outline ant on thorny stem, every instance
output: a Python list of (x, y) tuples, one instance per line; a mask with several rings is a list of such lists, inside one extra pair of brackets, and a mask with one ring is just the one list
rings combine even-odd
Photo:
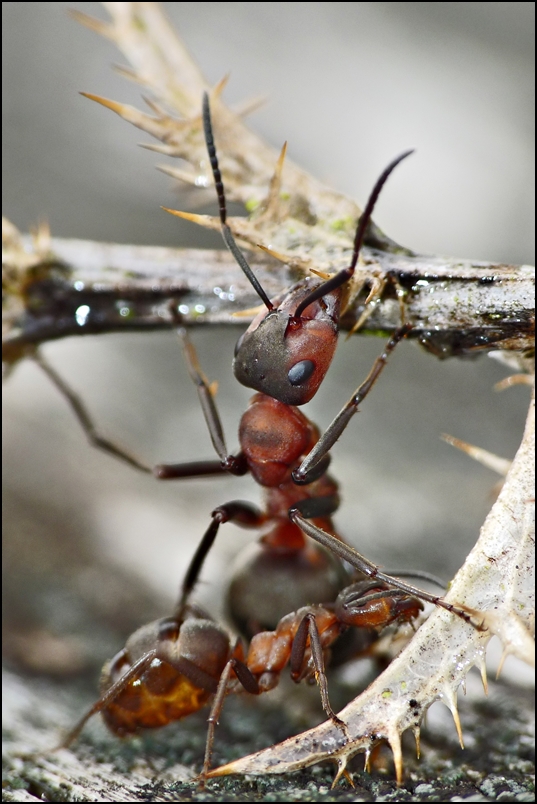
[[(92, 714), (101, 711), (108, 726), (119, 735), (162, 725), (198, 710), (213, 696), (202, 779), (208, 777), (216, 724), (227, 692), (243, 689), (255, 695), (274, 687), (288, 662), (295, 682), (315, 675), (325, 712), (344, 732), (346, 727), (330, 707), (324, 666), (329, 647), (351, 626), (367, 630), (369, 642), (388, 624), (414, 620), (423, 607), (422, 600), (444, 608), (479, 628), (468, 611), (386, 573), (339, 539), (330, 518), (339, 505), (337, 484), (327, 473), (331, 449), (378, 378), (395, 346), (412, 330), (408, 323), (397, 329), (367, 376), (322, 436), (296, 406), (309, 402), (321, 385), (336, 349), (339, 319), (346, 306), (362, 243), (376, 201), (389, 174), (411, 151), (403, 152), (382, 172), (358, 221), (350, 265), (326, 280), (308, 276), (275, 301), (270, 301), (237, 245), (227, 221), (225, 193), (215, 149), (208, 95), (203, 96), (203, 127), (218, 198), (222, 238), (265, 306), (237, 343), (233, 368), (238, 381), (256, 391), (239, 425), (240, 452), (235, 456), (228, 452), (213, 393), (198, 364), (196, 354), (175, 306), (171, 311), (218, 460), (156, 466), (152, 473), (159, 479), (250, 473), (264, 489), (265, 505), (263, 511), (241, 500), (221, 505), (211, 513), (211, 522), (188, 568), (174, 616), (143, 626), (128, 640), (125, 648), (104, 668), (100, 698), (62, 743), (69, 745)], [(240, 639), (232, 646), (226, 632), (188, 599), (221, 525), (227, 521), (248, 527), (268, 526), (254, 554), (230, 584), (229, 607), (233, 621), (250, 643), (246, 656)], [(151, 469), (98, 434), (82, 403), (40, 357), (39, 363), (66, 396), (92, 443), (144, 472)], [(195, 222), (198, 216), (167, 210)], [(340, 558), (356, 570), (352, 579)]]

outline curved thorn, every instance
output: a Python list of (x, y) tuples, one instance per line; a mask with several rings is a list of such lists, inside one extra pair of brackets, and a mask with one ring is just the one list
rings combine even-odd
[(338, 767), (337, 771), (331, 786), (331, 790), (335, 788), (342, 776), (346, 779), (353, 788), (355, 787), (354, 783), (347, 769), (347, 757), (345, 756), (341, 758), (339, 756), (336, 760)]
[(418, 760), (420, 757), (420, 727), (421, 726), (417, 725), (413, 727), (413, 731), (415, 739), (416, 745), (416, 756)]
[(464, 748), (464, 744), (461, 724), (457, 706), (456, 693), (451, 688), (447, 687), (444, 691), (444, 702), (451, 712), (455, 725), (460, 745), (463, 750)]
[(482, 682), (485, 695), (488, 695), (488, 684), (486, 664), (484, 656), (481, 656), (479, 663), (479, 668)]
[(511, 465), (511, 461), (502, 458), (486, 450), (468, 443), (451, 435), (443, 433), (441, 436), (442, 440), (462, 451), (472, 458), (491, 470), (496, 472), (502, 476), (506, 476)]
[(388, 742), (392, 751), (396, 774), (396, 781), (398, 788), (403, 784), (403, 761), (401, 741), (400, 735), (398, 729), (392, 729), (387, 737)]
[(203, 215), (175, 210), (161, 206), (162, 209), (170, 214), (185, 220), (187, 220), (201, 226), (213, 228), (218, 228), (217, 224), (217, 220), (215, 217), (207, 215)]

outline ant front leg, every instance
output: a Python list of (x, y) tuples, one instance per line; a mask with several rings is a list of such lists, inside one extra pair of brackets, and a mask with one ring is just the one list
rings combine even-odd
[(358, 407), (367, 395), (380, 375), (386, 364), (389, 356), (401, 340), (405, 338), (412, 328), (411, 324), (406, 324), (397, 329), (382, 353), (375, 361), (365, 381), (359, 386), (350, 399), (338, 414), (300, 465), (293, 473), (293, 481), (298, 484), (308, 484), (316, 473), (316, 469), (320, 462), (326, 457), (349, 423), (354, 414), (358, 411)]
[(482, 621), (476, 620), (475, 613), (463, 606), (449, 603), (445, 599), (408, 584), (399, 578), (387, 574), (357, 551), (324, 531), (304, 518), (298, 505), (289, 510), (289, 518), (309, 537), (329, 549), (360, 572), (372, 579), (381, 581), (411, 597), (431, 603), (446, 610), (459, 617), (478, 630), (487, 630)]
[(199, 366), (196, 353), (177, 312), (171, 312), (175, 323), (179, 323), (178, 332), (183, 344), (183, 350), (189, 373), (196, 386), (213, 445), (219, 457), (218, 461), (197, 461), (178, 464), (165, 464), (152, 467), (113, 441), (101, 435), (82, 399), (57, 372), (40, 352), (36, 351), (32, 356), (35, 363), (40, 367), (67, 402), (92, 446), (142, 472), (154, 475), (158, 480), (189, 478), (219, 475), (227, 472), (236, 475), (246, 474), (248, 469), (243, 455), (233, 456), (228, 453), (220, 419), (209, 384), (203, 375)]
[(159, 465), (155, 468), (154, 473), (158, 479), (172, 479), (217, 474), (225, 472), (235, 475), (245, 475), (248, 470), (246, 462), (243, 455), (234, 456), (228, 453), (221, 421), (214, 399), (214, 392), (200, 367), (197, 354), (175, 305), (171, 304), (170, 311), (173, 319), (177, 326), (177, 333), (182, 343), (184, 358), (191, 378), (197, 390), (198, 396), (214, 449), (219, 457), (219, 462), (210, 461), (182, 464)]
[[(91, 445), (97, 449), (127, 464), (131, 467), (146, 474), (152, 474), (158, 479), (190, 478), (217, 475), (221, 475), (227, 471), (233, 471), (222, 465), (222, 461), (199, 461), (173, 465), (160, 465), (153, 468), (116, 443), (102, 435), (95, 424), (86, 406), (80, 397), (58, 373), (41, 353), (37, 352), (31, 358), (40, 367), (67, 402), (83, 430)], [(245, 465), (240, 456), (230, 456), (234, 474), (243, 474), (247, 471)]]

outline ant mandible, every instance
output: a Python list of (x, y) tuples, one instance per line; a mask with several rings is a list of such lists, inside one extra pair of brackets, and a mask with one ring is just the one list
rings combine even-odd
[[(119, 737), (131, 735), (143, 728), (157, 728), (198, 711), (213, 697), (207, 734), (203, 768), (198, 778), (202, 785), (209, 774), (215, 733), (226, 695), (243, 691), (258, 695), (276, 687), (286, 666), (290, 665), (291, 677), (296, 683), (315, 677), (320, 689), (321, 701), (326, 713), (344, 732), (347, 728), (334, 712), (329, 701), (325, 668), (325, 656), (339, 637), (351, 627), (360, 630), (363, 654), (386, 626), (413, 622), (423, 608), (421, 602), (378, 581), (359, 581), (342, 590), (333, 604), (302, 607), (282, 618), (273, 631), (258, 632), (251, 640), (246, 655), (240, 638), (231, 644), (228, 633), (199, 607), (190, 602), (190, 597), (214, 538), (214, 527), (211, 523), (193, 558), (182, 583), (180, 596), (173, 615), (147, 624), (129, 637), (124, 648), (104, 666), (101, 676), (101, 696), (82, 717), (57, 748), (68, 747), (78, 736), (89, 719), (100, 711), (108, 728)], [(213, 512), (213, 521), (229, 516), (231, 503)]]

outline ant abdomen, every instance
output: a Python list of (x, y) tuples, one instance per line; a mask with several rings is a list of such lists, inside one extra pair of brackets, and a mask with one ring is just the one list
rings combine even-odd
[[(234, 625), (246, 639), (261, 631), (272, 631), (288, 612), (307, 605), (335, 599), (341, 589), (349, 583), (349, 577), (340, 560), (329, 551), (317, 549), (316, 545), (310, 543), (300, 549), (275, 549), (270, 539), (271, 531), (265, 544), (261, 541), (250, 545), (240, 555), (234, 565), (227, 595), (227, 613)], [(283, 519), (280, 526), (287, 531), (281, 537), (281, 544), (293, 545), (293, 538), (303, 540), (302, 532), (287, 532), (295, 526)]]

